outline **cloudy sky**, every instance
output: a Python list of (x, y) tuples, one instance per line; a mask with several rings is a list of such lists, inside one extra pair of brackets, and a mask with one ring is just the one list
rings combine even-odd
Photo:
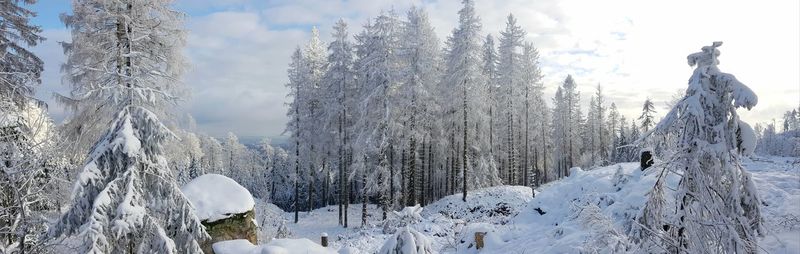
[[(548, 96), (552, 96), (559, 83), (570, 73), (574, 76), (586, 102), (598, 84), (628, 119), (637, 118), (646, 96), (657, 102), (659, 114), (665, 113), (664, 103), (685, 87), (692, 70), (685, 57), (716, 40), (723, 41), (720, 69), (735, 75), (759, 95), (759, 105), (751, 111), (739, 110), (742, 118), (751, 123), (769, 121), (800, 105), (800, 1), (792, 0), (707, 1), (689, 0), (651, 1), (621, 0), (477, 0), (476, 6), (483, 23), (483, 32), (497, 35), (504, 25), (506, 15), (513, 13), (541, 54), (541, 61)], [(189, 31), (187, 54), (192, 66), (184, 81), (192, 88), (192, 96), (181, 106), (196, 119), (198, 130), (220, 138), (230, 131), (242, 137), (275, 137), (282, 133), (286, 120), (286, 70), (290, 55), (295, 46), (308, 40), (311, 26), (319, 26), (323, 39), (328, 41), (333, 23), (341, 17), (350, 24), (351, 34), (355, 34), (367, 20), (383, 10), (394, 9), (401, 13), (413, 5), (425, 7), (441, 40), (456, 26), (460, 0), (391, 1), (387, 0), (178, 0), (175, 7), (189, 15), (186, 26)], [(44, 83), (36, 95), (50, 104), (50, 112), (57, 121), (66, 117), (63, 109), (52, 101), (52, 93), (67, 91), (61, 81), (59, 69), (64, 57), (57, 42), (69, 40), (69, 33), (58, 19), (58, 14), (70, 11), (70, 0), (41, 0), (32, 8), (40, 14), (34, 22), (42, 27), (47, 41), (34, 49), (45, 61)]]

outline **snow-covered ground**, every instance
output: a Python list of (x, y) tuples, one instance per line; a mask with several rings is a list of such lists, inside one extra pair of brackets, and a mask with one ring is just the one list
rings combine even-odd
[[(477, 253), (473, 238), (475, 231), (486, 232), (485, 247), (479, 253), (540, 253), (621, 252), (632, 245), (626, 235), (632, 225), (632, 220), (646, 200), (646, 194), (656, 180), (656, 171), (640, 171), (637, 163), (624, 163), (587, 171), (573, 170), (570, 177), (537, 188), (536, 197), (532, 197), (530, 188), (515, 186), (499, 186), (469, 192), (468, 202), (462, 202), (460, 194), (446, 197), (424, 208), (422, 221), (412, 227), (431, 238), (433, 248), (441, 253)], [(765, 253), (800, 253), (800, 158), (769, 157), (743, 161), (744, 165), (752, 174), (762, 199), (762, 210), (766, 223), (767, 235), (758, 242)], [(349, 210), (350, 228), (345, 229), (338, 225), (338, 212), (334, 206), (301, 213), (299, 224), (290, 223), (293, 213), (283, 213), (276, 207), (263, 203), (257, 205), (261, 212), (262, 236), (271, 238), (281, 220), (285, 220), (294, 237), (305, 238), (318, 242), (322, 233), (330, 235), (331, 249), (344, 253), (376, 253), (391, 234), (384, 234), (381, 222), (381, 210), (370, 204), (368, 226), (360, 228), (361, 205), (351, 205)], [(673, 185), (678, 179), (673, 176), (667, 180)]]

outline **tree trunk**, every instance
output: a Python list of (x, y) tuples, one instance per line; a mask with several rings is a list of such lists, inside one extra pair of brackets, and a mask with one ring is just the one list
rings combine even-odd
[(464, 126), (463, 135), (462, 160), (462, 201), (466, 202), (467, 192), (467, 178), (466, 169), (468, 161), (467, 160), (467, 137), (468, 133), (467, 110), (467, 93), (466, 80), (464, 80), (463, 103), (463, 122)]
[[(367, 197), (367, 185), (366, 187), (367, 175), (366, 168), (363, 168), (362, 171), (362, 199), (361, 197), (362, 205), (362, 215), (361, 217), (362, 221), (361, 226), (362, 228), (366, 228), (367, 222), (367, 202), (368, 204)], [(364, 158), (365, 164), (367, 160), (367, 159), (365, 154)]]
[(389, 179), (390, 193), (390, 206), (393, 211), (396, 207), (395, 191), (395, 184), (394, 186), (395, 181), (394, 158), (394, 153), (393, 144), (389, 143), (389, 162), (388, 166), (390, 171), (390, 176), (389, 174), (390, 180)]

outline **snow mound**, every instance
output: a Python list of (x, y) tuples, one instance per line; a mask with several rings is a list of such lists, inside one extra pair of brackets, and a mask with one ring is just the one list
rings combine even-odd
[(212, 222), (229, 217), (236, 214), (244, 213), (253, 209), (255, 204), (254, 200), (250, 192), (235, 181), (225, 176), (216, 174), (207, 174), (198, 177), (183, 186), (181, 190), (193, 206), (196, 214), (202, 221)]
[(273, 239), (269, 244), (261, 245), (254, 245), (247, 240), (241, 239), (218, 242), (213, 245), (214, 252), (217, 254), (291, 254), (295, 253), (312, 254), (334, 254), (337, 252), (319, 245), (308, 239), (301, 238), (299, 239)]
[(756, 134), (752, 127), (747, 123), (743, 121), (739, 120), (738, 122), (738, 126), (740, 133), (741, 142), (740, 147), (742, 154), (746, 156), (753, 156), (756, 147), (757, 141)]
[(475, 190), (471, 190), (468, 194), (466, 202), (462, 201), (462, 194), (450, 195), (428, 205), (422, 213), (423, 217), (430, 217), (433, 215), (442, 216), (448, 219), (453, 219), (462, 220), (466, 222), (492, 222), (500, 224), (505, 224), (509, 218), (514, 216), (519, 212), (519, 208), (523, 206), (532, 199), (531, 188), (522, 186), (498, 186)]

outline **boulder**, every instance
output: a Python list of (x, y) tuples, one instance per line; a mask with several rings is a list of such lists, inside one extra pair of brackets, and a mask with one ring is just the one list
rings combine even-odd
[(207, 174), (198, 177), (189, 182), (181, 189), (194, 208), (196, 214), (204, 226), (211, 239), (205, 242), (201, 243), (201, 247), (206, 254), (213, 254), (212, 245), (217, 242), (242, 239), (254, 244), (258, 244), (257, 234), (258, 230), (255, 217), (255, 202), (249, 191), (230, 178), (216, 174)]

